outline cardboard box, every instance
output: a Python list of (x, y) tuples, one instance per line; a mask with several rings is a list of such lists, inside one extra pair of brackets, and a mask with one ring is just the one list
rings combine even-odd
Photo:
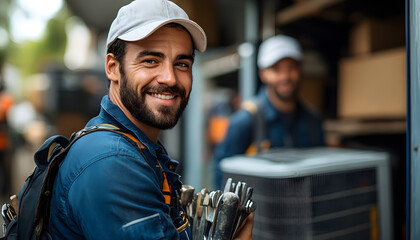
[(405, 118), (406, 112), (406, 55), (405, 48), (399, 48), (388, 50), (368, 55), (343, 59), (339, 64), (338, 114), (342, 118), (361, 118), (365, 119), (392, 118)]
[(405, 25), (403, 16), (402, 17), (394, 18), (385, 20), (369, 19), (365, 19), (356, 24), (350, 31), (349, 47), (350, 55), (353, 56), (362, 54), (366, 54), (387, 49), (399, 47), (403, 47), (405, 44)]

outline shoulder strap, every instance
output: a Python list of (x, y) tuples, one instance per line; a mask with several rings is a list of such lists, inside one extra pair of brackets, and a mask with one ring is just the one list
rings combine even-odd
[(300, 101), (298, 104), (299, 109), (297, 110), (304, 112), (309, 115), (306, 119), (307, 119), (307, 123), (309, 131), (311, 143), (310, 144), (314, 146), (323, 145), (323, 141), (319, 141), (322, 137), (320, 129), (320, 125), (317, 118), (317, 112), (313, 109), (314, 108), (306, 103), (307, 102)]
[(85, 128), (73, 134), (69, 140), (63, 136), (59, 137), (55, 136), (48, 139), (46, 141), (41, 148), (38, 154), (44, 159), (47, 159), (48, 152), (51, 145), (55, 142), (61, 144), (63, 143), (61, 152), (60, 152), (51, 159), (49, 163), (41, 163), (48, 167), (43, 183), (38, 201), (34, 222), (36, 237), (36, 239), (40, 239), (47, 226), (49, 220), (51, 199), (52, 191), (54, 182), (57, 175), (60, 164), (64, 159), (71, 146), (80, 138), (88, 134), (99, 131), (111, 131), (119, 134), (135, 146), (141, 154), (143, 154), (141, 150), (146, 148), (139, 140), (130, 134), (121, 131), (118, 127), (108, 124), (101, 124), (97, 125), (93, 125)]
[(247, 150), (246, 154), (254, 154), (263, 150), (268, 149), (270, 145), (267, 132), (266, 125), (266, 121), (264, 113), (264, 107), (262, 102), (260, 99), (254, 98), (255, 99), (244, 101), (241, 106), (241, 107), (247, 111), (251, 114), (251, 122), (253, 141), (250, 146)]
[[(98, 125), (94, 125), (86, 128), (76, 133), (71, 137), (76, 139), (69, 144), (71, 144), (76, 140), (86, 134), (94, 131), (103, 130), (114, 132), (118, 133), (132, 144), (138, 149), (140, 154), (142, 155), (146, 162), (147, 161), (149, 160), (147, 158), (141, 150), (142, 149), (146, 149), (146, 148), (137, 138), (132, 135), (122, 131), (117, 127), (113, 125), (109, 124), (102, 124)], [(161, 185), (161, 190), (165, 199), (165, 203), (168, 205), (172, 204), (171, 203), (171, 193), (172, 191), (163, 168), (160, 164), (159, 160), (158, 162), (158, 166), (163, 176), (163, 181)], [(153, 166), (148, 162), (153, 168), (155, 166)], [(55, 180), (55, 175), (54, 178)]]
[(45, 170), (48, 166), (48, 156), (50, 151), (50, 147), (54, 144), (58, 144), (64, 148), (68, 146), (70, 142), (66, 137), (60, 135), (56, 135), (51, 137), (47, 139), (37, 151), (34, 156), (34, 160), (36, 164), (41, 170)]
[(122, 130), (115, 126), (110, 124), (100, 124), (96, 125), (93, 125), (85, 128), (71, 135), (71, 144), (81, 137), (89, 133), (95, 132), (98, 131), (109, 131), (114, 132), (119, 134), (132, 143), (136, 143), (136, 145), (135, 146), (141, 148), (139, 149), (144, 149), (146, 148), (137, 138), (130, 134), (122, 131)]

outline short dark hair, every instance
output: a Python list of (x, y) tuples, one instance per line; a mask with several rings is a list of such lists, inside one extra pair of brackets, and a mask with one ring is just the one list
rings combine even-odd
[(117, 38), (110, 46), (107, 51), (107, 54), (112, 53), (114, 56), (121, 65), (124, 56), (126, 52), (126, 41), (124, 41), (120, 39)]
[[(119, 63), (119, 70), (122, 74), (124, 70), (123, 67), (124, 62), (123, 59), (125, 55), (126, 51), (126, 41), (124, 41), (120, 39), (116, 38), (118, 39), (114, 40), (107, 50), (107, 54), (113, 54), (116, 59)], [(108, 84), (108, 89), (110, 86), (111, 82), (109, 79)]]

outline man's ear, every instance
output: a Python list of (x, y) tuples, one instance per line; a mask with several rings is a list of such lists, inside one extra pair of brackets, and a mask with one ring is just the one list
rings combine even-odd
[(106, 74), (109, 80), (114, 82), (118, 82), (120, 79), (120, 75), (119, 66), (120, 64), (117, 60), (113, 54), (107, 54), (106, 59), (105, 68)]
[(266, 80), (265, 75), (266, 74), (265, 69), (260, 69), (259, 71), (258, 69), (258, 74), (261, 81), (261, 82), (265, 84), (265, 78)]

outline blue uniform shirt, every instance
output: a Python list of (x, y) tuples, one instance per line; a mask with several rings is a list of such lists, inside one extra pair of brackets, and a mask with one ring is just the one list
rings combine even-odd
[[(270, 143), (270, 148), (283, 147), (305, 147), (320, 146), (324, 145), (324, 136), (321, 117), (313, 110), (305, 106), (302, 102), (298, 102), (297, 108), (295, 112), (291, 114), (282, 113), (276, 109), (270, 102), (266, 93), (266, 90), (263, 86), (256, 97), (263, 108), (263, 115), (265, 120), (266, 136)], [(255, 140), (253, 136), (255, 125), (251, 113), (244, 109), (240, 109), (231, 116), (229, 126), (224, 140), (215, 148), (214, 155), (216, 168), (215, 180), (216, 188), (221, 189), (221, 185), (222, 175), (219, 164), (223, 158), (245, 153), (247, 149)]]
[(114, 125), (138, 138), (147, 149), (143, 149), (144, 158), (132, 144), (118, 134), (106, 131), (100, 131), (86, 135), (77, 141), (71, 148), (61, 166), (55, 182), (51, 205), (51, 215), (49, 223), (49, 232), (54, 239), (118, 239), (122, 240), (137, 239), (190, 239), (190, 227), (179, 234), (173, 220), (178, 218), (179, 208), (177, 203), (175, 191), (172, 191), (172, 201), (173, 207), (169, 207), (165, 202), (162, 192), (163, 175), (160, 164), (167, 177), (169, 184), (173, 190), (179, 189), (182, 185), (177, 174), (173, 172), (178, 162), (170, 159), (162, 145), (151, 142), (142, 131), (138, 128), (126, 117), (122, 111), (105, 96), (102, 100), (100, 114), (89, 122), (87, 126), (95, 124), (110, 124)]

